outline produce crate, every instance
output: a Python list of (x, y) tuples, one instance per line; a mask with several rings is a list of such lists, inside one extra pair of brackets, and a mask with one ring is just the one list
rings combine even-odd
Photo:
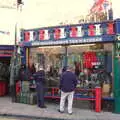
[(33, 105), (37, 103), (37, 99), (36, 94), (34, 91), (33, 93), (27, 92), (22, 92), (16, 96), (16, 102), (21, 103)]
[(28, 81), (22, 81), (21, 84), (21, 91), (25, 93), (30, 91), (30, 82)]

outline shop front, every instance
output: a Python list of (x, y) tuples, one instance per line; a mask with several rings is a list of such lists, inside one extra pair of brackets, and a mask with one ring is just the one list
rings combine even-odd
[[(45, 28), (22, 30), (21, 33), (22, 38), (21, 40), (24, 47), (22, 49), (22, 62), (26, 64), (29, 67), (33, 65), (33, 63), (36, 67), (38, 64), (42, 65), (45, 69), (47, 76), (47, 86), (50, 87), (58, 87), (59, 85), (59, 77), (60, 75), (63, 71), (66, 66), (73, 66), (75, 74), (78, 77), (79, 83), (76, 88), (87, 89), (93, 89), (97, 87), (101, 87), (102, 91), (101, 95), (103, 99), (114, 100), (115, 96), (114, 95), (115, 88), (114, 84), (117, 79), (115, 79), (116, 70), (115, 65), (114, 59), (115, 55), (115, 47), (116, 35), (117, 31), (119, 34), (119, 30), (117, 27), (119, 24), (119, 20), (114, 20), (116, 21), (107, 21), (103, 22), (72, 25), (60, 26), (49, 27)], [(117, 104), (116, 101), (115, 104)]]
[(3, 96), (8, 95), (9, 91), (9, 87), (10, 81), (9, 79), (10, 75), (10, 71), (9, 71), (11, 60), (13, 54), (14, 48), (14, 46), (10, 45), (0, 45), (0, 96)]

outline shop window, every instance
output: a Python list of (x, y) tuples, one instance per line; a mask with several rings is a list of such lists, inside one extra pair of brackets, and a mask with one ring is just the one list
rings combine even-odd
[(44, 68), (45, 64), (45, 58), (44, 54), (40, 53), (38, 54), (37, 55), (37, 60), (40, 65), (43, 65)]
[(114, 34), (114, 27), (113, 23), (108, 23), (107, 26), (108, 24), (107, 29), (107, 34)]
[(85, 52), (83, 55), (83, 59), (84, 63), (83, 64), (84, 68), (92, 68), (94, 64), (98, 62), (97, 60), (96, 53), (94, 52)]
[(30, 33), (29, 32), (25, 32), (24, 34), (25, 38), (25, 42), (29, 41), (30, 39)]

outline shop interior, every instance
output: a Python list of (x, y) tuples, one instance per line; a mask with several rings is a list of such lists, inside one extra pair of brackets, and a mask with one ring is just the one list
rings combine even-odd
[[(45, 69), (46, 73), (47, 80), (46, 81), (47, 87), (58, 87), (59, 85), (59, 79), (60, 75), (63, 71), (63, 67), (64, 68), (66, 64), (72, 66), (73, 66), (74, 70), (75, 73), (78, 78), (78, 83), (77, 87), (80, 88), (86, 88), (84, 89), (94, 88), (97, 86), (101, 86), (102, 88), (102, 96), (104, 97), (108, 97), (112, 96), (112, 84), (113, 82), (112, 77), (113, 73), (112, 68), (112, 57), (113, 59), (112, 50), (113, 48), (112, 43), (106, 43), (102, 44), (99, 43), (95, 44), (85, 44), (77, 45), (61, 46), (50, 46), (44, 47), (30, 48), (29, 53), (29, 65), (30, 65), (34, 64), (35, 66), (38, 64), (43, 65), (44, 69)], [(67, 55), (66, 52), (66, 46), (67, 48)]]

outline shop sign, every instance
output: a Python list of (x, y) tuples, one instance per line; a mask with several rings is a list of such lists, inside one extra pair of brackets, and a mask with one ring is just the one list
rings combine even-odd
[(50, 46), (55, 45), (65, 45), (63, 44), (67, 45), (65, 44), (69, 45), (67, 44), (73, 44), (86, 43), (99, 42), (103, 41), (102, 40), (102, 37), (95, 37), (93, 38), (85, 38), (73, 39), (59, 40), (57, 41), (53, 40), (49, 41), (51, 40), (47, 41), (37, 41), (31, 42), (31, 45), (34, 46), (43, 46), (52, 45)]
[(69, 44), (69, 41), (67, 40), (62, 40), (60, 41), (36, 41), (31, 43), (32, 46), (43, 46), (52, 45), (50, 46), (55, 45), (59, 45), (63, 44), (61, 45), (68, 44)]
[(102, 23), (88, 24), (71, 25), (69, 26), (59, 26), (44, 28), (28, 30), (24, 30), (22, 31), (23, 33), (21, 37), (23, 40), (21, 41), (27, 42), (40, 40), (41, 42), (44, 41), (54, 39), (52, 40), (57, 40), (72, 39), (76, 39), (76, 38), (78, 39), (82, 37), (82, 38), (87, 37), (95, 37), (105, 35), (114, 35), (115, 31), (114, 33), (114, 22), (110, 22), (106, 23)]
[(0, 46), (0, 50), (13, 50), (14, 48), (14, 46), (2, 45)]
[(2, 55), (3, 56), (7, 55), (8, 56), (12, 56), (13, 52), (13, 50), (0, 50), (0, 57)]

